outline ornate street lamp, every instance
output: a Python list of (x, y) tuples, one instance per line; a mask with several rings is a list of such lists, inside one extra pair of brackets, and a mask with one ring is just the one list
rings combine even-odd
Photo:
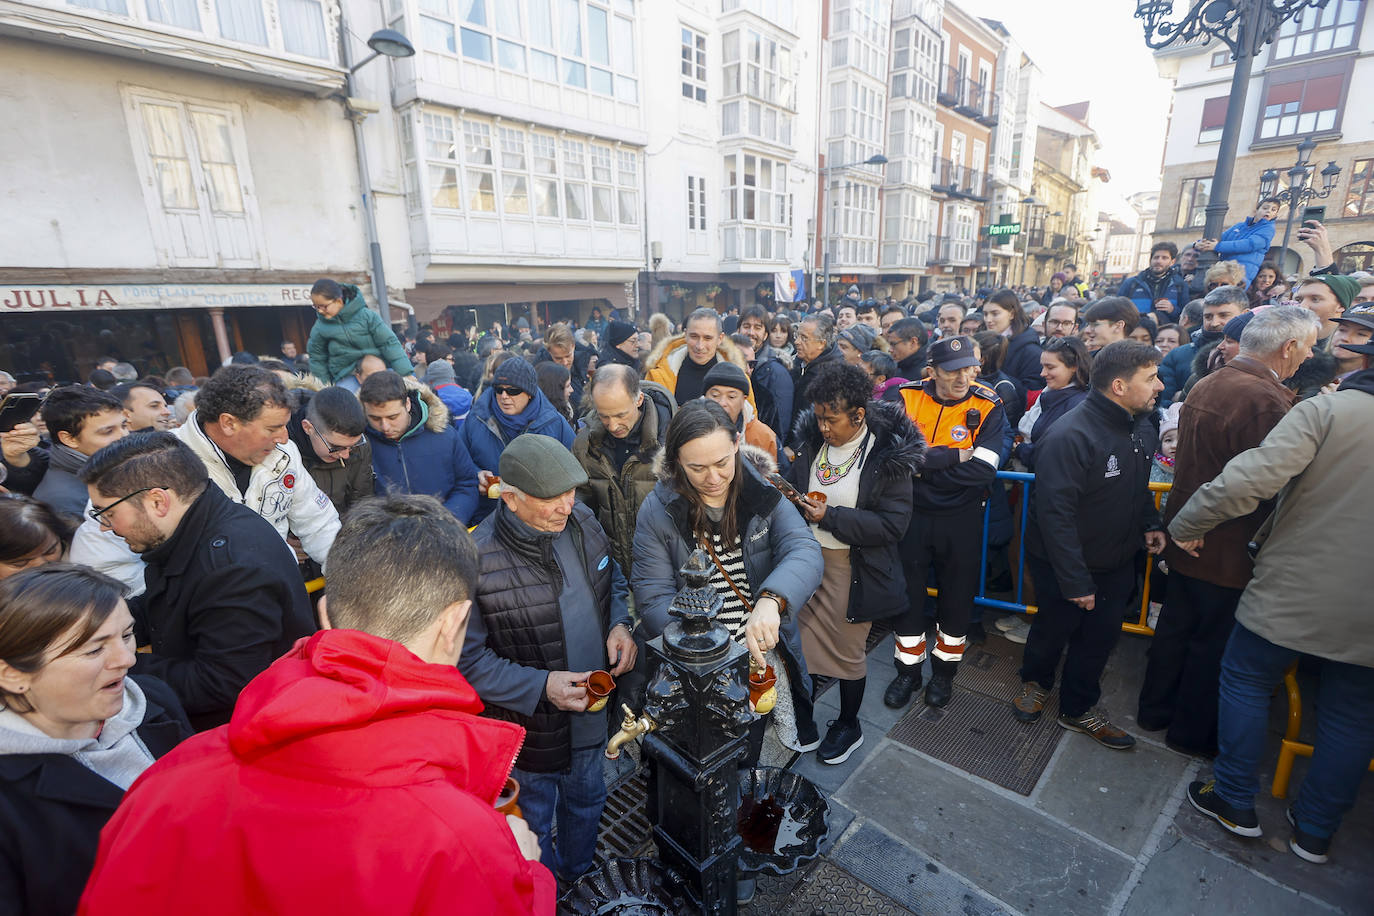
[[(1175, 4), (1170, 0), (1138, 0), (1134, 16), (1144, 22), (1145, 43), (1152, 49), (1160, 49), (1173, 44), (1198, 42), (1200, 47), (1214, 39), (1220, 40), (1231, 50), (1235, 65), (1230, 91), (1227, 113), (1221, 136), (1209, 202), (1205, 209), (1204, 238), (1218, 239), (1223, 231), (1246, 98), (1254, 60), (1264, 45), (1272, 41), (1281, 25), (1307, 8), (1323, 9), (1329, 0), (1189, 0), (1186, 11), (1176, 20), (1172, 19)], [(1215, 253), (1205, 252), (1204, 259), (1208, 262), (1217, 259)]]
[(1276, 199), (1289, 208), (1278, 262), (1281, 271), (1285, 270), (1284, 263), (1288, 251), (1295, 212), (1299, 206), (1311, 200), (1328, 198), (1334, 190), (1341, 168), (1332, 160), (1320, 172), (1323, 184), (1319, 191), (1315, 186), (1308, 187), (1307, 182), (1314, 168), (1308, 161), (1318, 144), (1308, 136), (1298, 146), (1298, 160), (1287, 172), (1289, 185), (1283, 190), (1277, 190), (1278, 171), (1274, 169), (1267, 170), (1261, 177), (1259, 200)]

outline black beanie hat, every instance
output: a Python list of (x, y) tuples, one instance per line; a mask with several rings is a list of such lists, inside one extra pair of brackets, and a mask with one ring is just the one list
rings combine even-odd
[(492, 377), (491, 384), (493, 388), (498, 387), (518, 388), (533, 398), (539, 390), (535, 370), (530, 364), (520, 357), (512, 357), (501, 363), (496, 369)]
[(733, 363), (726, 361), (720, 361), (707, 372), (703, 379), (703, 393), (711, 388), (717, 386), (733, 387), (741, 391), (747, 396), (750, 392), (750, 384), (747, 374), (740, 368)]
[(607, 343), (614, 348), (638, 333), (634, 325), (619, 320), (609, 322), (606, 332)]

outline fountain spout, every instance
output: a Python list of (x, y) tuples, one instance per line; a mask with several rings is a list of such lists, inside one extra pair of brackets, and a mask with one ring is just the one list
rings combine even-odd
[(621, 728), (609, 741), (605, 750), (605, 758), (613, 760), (619, 759), (622, 748), (625, 744), (657, 728), (657, 722), (647, 716), (637, 718), (628, 705), (621, 704), (625, 714)]

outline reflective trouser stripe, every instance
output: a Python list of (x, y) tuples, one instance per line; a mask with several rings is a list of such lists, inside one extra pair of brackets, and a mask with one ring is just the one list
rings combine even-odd
[(937, 625), (936, 633), (937, 637), (936, 644), (933, 650), (933, 656), (938, 659), (949, 662), (959, 662), (966, 648), (966, 636), (953, 637), (944, 633)]
[(907, 636), (897, 635), (895, 656), (899, 663), (906, 665), (919, 665), (927, 658), (926, 638), (923, 634), (918, 636)]

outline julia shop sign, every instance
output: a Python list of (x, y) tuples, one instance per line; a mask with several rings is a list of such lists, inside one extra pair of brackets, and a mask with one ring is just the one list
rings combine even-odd
[(0, 287), (0, 311), (13, 312), (85, 311), (123, 309), (203, 308), (296, 306), (310, 306), (310, 287), (306, 285), (125, 285), (112, 285), (62, 286), (18, 286)]

